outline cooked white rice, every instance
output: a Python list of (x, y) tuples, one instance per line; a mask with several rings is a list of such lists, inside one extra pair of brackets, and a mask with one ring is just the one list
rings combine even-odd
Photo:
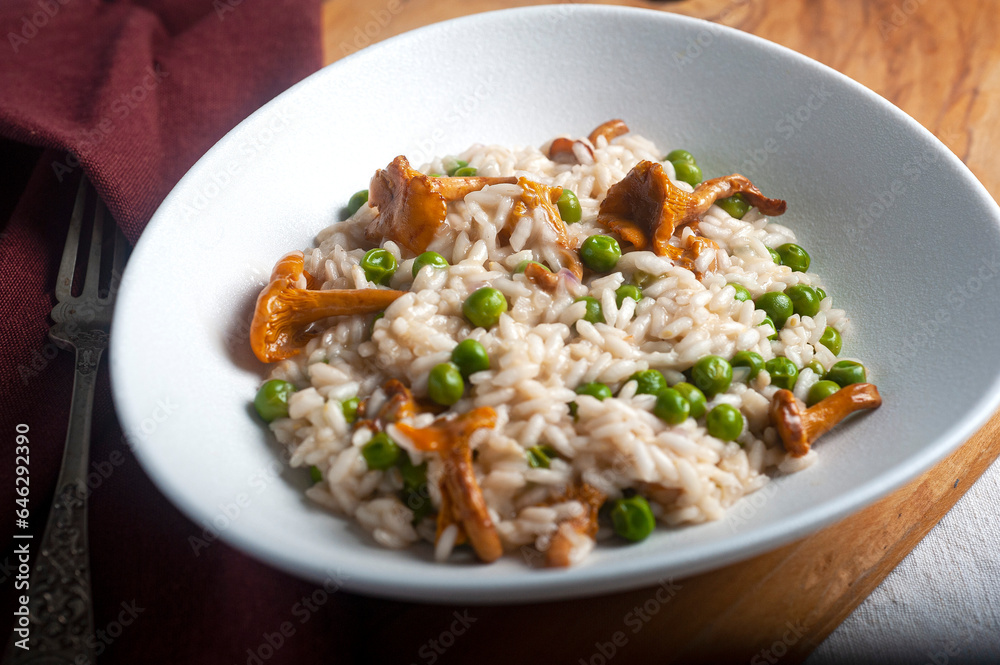
[[(673, 526), (720, 519), (729, 506), (768, 482), (767, 469), (794, 473), (815, 461), (815, 451), (797, 460), (788, 456), (768, 423), (767, 409), (774, 389), (765, 370), (749, 383), (736, 381), (708, 404), (728, 403), (740, 409), (747, 423), (737, 441), (725, 442), (707, 434), (704, 417), (671, 427), (652, 414), (655, 397), (636, 393), (631, 374), (651, 367), (663, 371), (671, 385), (684, 379), (681, 373), (708, 353), (730, 358), (739, 350), (754, 350), (766, 360), (783, 354), (801, 367), (816, 359), (827, 369), (837, 360), (818, 340), (827, 325), (845, 333), (849, 320), (825, 298), (816, 317), (792, 316), (774, 341), (753, 303), (736, 301), (731, 283), (743, 284), (754, 297), (799, 283), (822, 286), (819, 276), (774, 264), (766, 248), (796, 241), (792, 231), (752, 210), (739, 221), (714, 205), (699, 223), (699, 232), (720, 246), (702, 254), (696, 269), (705, 270), (714, 258), (718, 268), (700, 276), (648, 251), (625, 251), (614, 273), (589, 278), (552, 295), (511, 271), (526, 258), (558, 266), (559, 258), (540, 221), (526, 215), (515, 227), (506, 246), (496, 239), (521, 191), (520, 185), (490, 186), (449, 205), (447, 223), (431, 246), (452, 262), (448, 270), (424, 270), (413, 280), (412, 261), (391, 240), (382, 244), (400, 264), (389, 286), (406, 291), (374, 324), (372, 314), (333, 319), (300, 355), (277, 364), (269, 377), (291, 381), (299, 389), (290, 398), (289, 415), (270, 424), (279, 441), (290, 448), (292, 466), (317, 466), (324, 476), (307, 494), (320, 504), (358, 521), (380, 545), (399, 549), (421, 539), (435, 541), (433, 515), (414, 527), (412, 510), (399, 499), (402, 482), (398, 471), (368, 470), (359, 450), (372, 434), (365, 428), (352, 429), (342, 414), (341, 401), (357, 395), (376, 410), (386, 380), (397, 377), (419, 396), (426, 395), (429, 371), (448, 359), (455, 344), (471, 336), (489, 351), (492, 369), (474, 374), (463, 398), (450, 410), (461, 413), (483, 405), (496, 409), (498, 426), (477, 431), (471, 440), (478, 480), (505, 550), (529, 546), (544, 550), (561, 523), (584, 509), (578, 501), (551, 504), (569, 482), (583, 480), (615, 499), (627, 488), (642, 487), (659, 522)], [(486, 176), (519, 176), (573, 190), (582, 204), (583, 222), (567, 226), (575, 245), (603, 230), (595, 222), (601, 199), (640, 160), (660, 161), (664, 152), (639, 135), (627, 134), (608, 143), (600, 138), (589, 164), (555, 164), (539, 149), (476, 145), (458, 156)], [(371, 287), (358, 263), (370, 246), (363, 233), (377, 211), (366, 205), (351, 218), (320, 231), (316, 248), (305, 251), (305, 268), (328, 289)], [(462, 315), (462, 303), (469, 294), (487, 283), (505, 294), (511, 307), (491, 330), (473, 327)], [(439, 506), (441, 460), (396, 437), (416, 464), (427, 460), (430, 497)], [(640, 303), (628, 298), (617, 308), (614, 290), (640, 270), (656, 277), (644, 287)], [(542, 443), (559, 452), (549, 468), (529, 468), (525, 452)], [(601, 301), (606, 323), (588, 324), (576, 296), (590, 295)], [(609, 384), (615, 396), (602, 401), (573, 393), (576, 386), (593, 380)], [(437, 559), (448, 558), (458, 531), (453, 525), (436, 542)], [(808, 369), (801, 372), (795, 394), (801, 399), (817, 377)], [(585, 536), (575, 536), (574, 561), (583, 557), (594, 544)], [(453, 157), (422, 166), (425, 173), (445, 173)], [(426, 426), (434, 417), (426, 413), (413, 418), (413, 426)], [(568, 402), (578, 402), (577, 420), (569, 414)], [(693, 231), (684, 227), (678, 234), (681, 243)], [(675, 176), (671, 163), (662, 163), (669, 178)]]

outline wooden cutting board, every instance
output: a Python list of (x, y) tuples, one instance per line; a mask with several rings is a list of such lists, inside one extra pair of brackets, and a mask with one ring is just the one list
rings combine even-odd
[[(1000, 413), (956, 452), (910, 484), (855, 515), (802, 540), (737, 565), (647, 589), (584, 600), (503, 607), (434, 606), (366, 599), (358, 604), (366, 628), (356, 642), (372, 662), (501, 663), (528, 661), (571, 664), (705, 662), (801, 662), (884, 579), (1000, 454)], [(683, 2), (612, 2), (681, 13), (718, 22), (770, 39), (829, 65), (883, 95), (931, 130), (971, 168), (995, 198), (1000, 194), (1000, 121), (1000, 48), (990, 18), (1000, 15), (1000, 0), (937, 4), (921, 0), (691, 0)], [(482, 11), (541, 3), (523, 1), (477, 0), (455, 3), (438, 0), (327, 0), (323, 8), (325, 59), (329, 63), (385, 38), (434, 22)]]

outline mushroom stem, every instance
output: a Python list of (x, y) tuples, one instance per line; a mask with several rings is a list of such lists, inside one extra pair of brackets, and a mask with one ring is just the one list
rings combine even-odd
[(442, 505), (439, 514), (438, 536), (443, 530), (442, 525), (457, 521), (468, 537), (478, 557), (485, 562), (492, 562), (501, 556), (504, 550), (474, 472), (469, 438), (476, 429), (494, 427), (496, 423), (496, 412), (490, 407), (480, 407), (457, 417), (438, 419), (427, 428), (418, 429), (404, 423), (396, 423), (395, 429), (409, 439), (418, 450), (440, 453), (444, 468), (440, 486), (442, 493)]
[(501, 177), (493, 177), (475, 176), (473, 177), (441, 177), (434, 179), (440, 182), (437, 190), (446, 201), (453, 201), (461, 199), (470, 193), (480, 190), (489, 185), (504, 184), (515, 184), (518, 180), (515, 176)]
[(576, 500), (583, 505), (585, 511), (560, 524), (552, 538), (546, 554), (546, 564), (551, 567), (567, 567), (574, 563), (574, 545), (578, 538), (573, 535), (578, 534), (593, 540), (598, 530), (598, 512), (607, 497), (603, 492), (584, 482), (571, 487), (561, 496), (556, 498), (558, 502)]
[(594, 129), (587, 138), (596, 147), (598, 137), (603, 137), (608, 141), (616, 137), (627, 133), (630, 131), (626, 123), (620, 119), (613, 119), (603, 123)]
[(778, 390), (773, 396), (770, 411), (771, 420), (777, 430), (786, 450), (794, 457), (801, 457), (807, 454), (813, 442), (849, 415), (860, 410), (878, 408), (883, 402), (874, 384), (859, 383), (846, 386), (808, 409), (802, 409), (800, 403), (789, 390)]
[(297, 287), (302, 277), (308, 277), (304, 270), (304, 254), (299, 250), (286, 255), (276, 264), (269, 283), (258, 297), (250, 329), (251, 348), (261, 362), (274, 362), (296, 355), (315, 333), (306, 332), (309, 325), (327, 317), (379, 312), (405, 293), (397, 290), (376, 289), (312, 290)]
[(747, 178), (740, 174), (731, 174), (706, 181), (697, 186), (692, 194), (697, 200), (697, 216), (704, 214), (715, 201), (741, 193), (750, 206), (757, 207), (762, 214), (769, 216), (775, 216), (783, 214), (787, 207), (786, 201), (779, 199), (774, 199), (764, 196), (756, 186)]

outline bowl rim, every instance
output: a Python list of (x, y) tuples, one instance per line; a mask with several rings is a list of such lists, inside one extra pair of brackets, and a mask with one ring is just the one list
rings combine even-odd
[[(556, 600), (624, 591), (737, 563), (804, 537), (862, 509), (920, 475), (963, 444), (992, 416), (1000, 403), (1000, 373), (965, 418), (950, 425), (931, 445), (894, 465), (890, 471), (830, 501), (770, 525), (735, 533), (720, 541), (685, 546), (685, 556), (671, 564), (669, 577), (664, 572), (664, 565), (654, 556), (643, 557), (625, 570), (619, 567), (578, 567), (565, 570), (541, 570), (525, 568), (528, 574), (509, 578), (457, 577), (443, 588), (439, 579), (408, 579), (404, 587), (392, 576), (385, 579), (344, 575), (343, 587), (349, 590), (381, 597), (428, 602), (464, 602), (474, 604), (498, 604), (539, 600)], [(796, 62), (845, 84), (886, 111), (897, 122), (907, 126), (961, 172), (972, 193), (993, 205), (995, 219), (1000, 221), (1000, 208), (979, 180), (957, 156), (926, 128), (879, 94), (825, 64), (771, 41), (719, 23), (660, 10), (612, 5), (586, 5), (568, 4), (510, 8), (469, 15), (416, 28), (362, 49), (333, 62), (280, 93), (233, 128), (189, 169), (161, 204), (146, 228), (159, 228), (170, 223), (166, 210), (205, 173), (207, 157), (239, 139), (241, 132), (306, 87), (313, 86), (355, 59), (377, 59), (383, 51), (458, 25), (468, 28), (556, 11), (572, 16), (633, 16), (666, 24), (706, 27), (733, 40)], [(277, 543), (263, 539), (236, 527), (221, 532), (219, 538), (246, 554), (296, 576), (322, 583), (330, 566), (302, 560)], [(215, 513), (184, 492), (146, 453), (140, 444), (132, 448), (144, 471), (159, 490), (193, 522), (209, 521)], [(124, 431), (134, 430), (142, 417), (122, 385), (131, 382), (111, 364), (113, 401)], [(121, 300), (127, 300), (134, 281), (128, 277), (136, 262), (129, 262), (121, 283)], [(151, 251), (152, 235), (144, 231), (133, 252), (140, 257)], [(112, 356), (119, 355), (122, 342), (113, 334), (121, 319), (115, 314), (110, 344)]]

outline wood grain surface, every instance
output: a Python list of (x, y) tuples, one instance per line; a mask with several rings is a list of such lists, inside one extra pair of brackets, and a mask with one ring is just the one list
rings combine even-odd
[[(863, 600), (945, 514), (1000, 453), (1000, 413), (962, 447), (918, 479), (866, 509), (807, 538), (740, 564), (652, 588), (585, 600), (501, 607), (434, 606), (366, 599), (358, 606), (368, 630), (357, 638), (374, 662), (472, 663), (530, 662), (573, 663), (767, 662), (777, 656), (784, 663), (801, 662)], [(922, 0), (690, 0), (682, 2), (611, 2), (675, 12), (714, 21), (767, 38), (827, 64), (889, 99), (935, 134), (969, 166), (995, 199), (1000, 197), (1000, 117), (1000, 45), (994, 31), (1000, 0), (951, 3)], [(453, 3), (442, 0), (327, 0), (324, 6), (324, 50), (329, 63), (370, 44), (420, 26), (463, 15), (539, 2), (482, 0)], [(447, 637), (454, 626), (464, 632)]]

